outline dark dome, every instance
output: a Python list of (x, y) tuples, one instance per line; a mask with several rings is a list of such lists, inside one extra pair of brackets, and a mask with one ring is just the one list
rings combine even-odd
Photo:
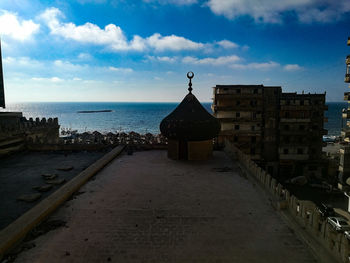
[(190, 90), (190, 92), (176, 108), (176, 109), (161, 121), (160, 125), (160, 129), (162, 134), (169, 139), (183, 140), (188, 141), (197, 141), (208, 140), (213, 138), (217, 136), (220, 130), (220, 125), (219, 121), (208, 112), (200, 103)]

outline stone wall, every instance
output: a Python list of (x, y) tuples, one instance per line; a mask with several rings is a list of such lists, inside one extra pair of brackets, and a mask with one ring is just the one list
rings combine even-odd
[(260, 183), (262, 187), (273, 195), (278, 209), (287, 209), (289, 213), (301, 227), (310, 234), (326, 249), (333, 255), (335, 259), (341, 262), (349, 262), (349, 255), (350, 251), (349, 246), (349, 241), (343, 233), (335, 231), (330, 224), (327, 223), (326, 218), (322, 218), (322, 217), (316, 208), (316, 206), (313, 202), (306, 200), (298, 200), (295, 196), (291, 195), (287, 189), (274, 178), (264, 170), (259, 167), (249, 156), (241, 152), (240, 150), (227, 140), (225, 142), (225, 151), (231, 156), (237, 159), (249, 173), (253, 175)]
[(59, 127), (57, 118), (52, 119), (40, 118), (35, 119), (31, 118), (28, 120), (19, 113), (8, 113), (0, 115), (0, 155), (8, 154), (22, 149), (25, 149), (27, 145), (35, 143), (49, 144), (53, 144), (58, 143), (59, 137)]

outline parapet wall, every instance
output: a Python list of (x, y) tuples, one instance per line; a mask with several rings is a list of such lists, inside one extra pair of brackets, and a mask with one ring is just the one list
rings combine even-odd
[(6, 154), (25, 148), (28, 144), (32, 144), (33, 142), (40, 143), (53, 144), (58, 143), (59, 137), (59, 126), (57, 118), (48, 118), (50, 119), (42, 118), (43, 119), (37, 118), (34, 121), (33, 117), (28, 120), (24, 117), (18, 114), (7, 114), (10, 116), (0, 116), (0, 155)]
[(299, 200), (294, 196), (281, 184), (276, 181), (273, 177), (251, 160), (250, 156), (245, 154), (227, 140), (225, 140), (225, 151), (230, 155), (237, 159), (245, 168), (252, 175), (260, 182), (262, 187), (273, 195), (277, 201), (277, 208), (282, 209), (287, 209), (289, 213), (301, 227), (314, 237), (320, 244), (332, 254), (337, 261), (342, 262), (349, 262), (349, 256), (350, 250), (349, 241), (343, 233), (335, 231), (330, 224), (327, 223), (326, 219), (321, 216), (314, 203), (308, 200)]

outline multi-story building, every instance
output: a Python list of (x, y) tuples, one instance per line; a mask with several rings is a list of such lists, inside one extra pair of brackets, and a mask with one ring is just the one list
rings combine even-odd
[(305, 175), (316, 176), (321, 174), (322, 165), (320, 165), (322, 159), (323, 135), (327, 134), (327, 130), (322, 127), (325, 121), (324, 112), (328, 108), (325, 104), (325, 94), (308, 94), (286, 93), (282, 93), (280, 101), (279, 120), (279, 162), (280, 174), (285, 175), (291, 174), (298, 175)]
[[(342, 129), (341, 134), (342, 139), (343, 143), (340, 150), (339, 176), (339, 189), (343, 189), (347, 182), (346, 182), (350, 175), (350, 105), (349, 103), (348, 109), (344, 110), (342, 114), (343, 119), (345, 120), (346, 124), (345, 128)], [(350, 83), (350, 55), (348, 55), (345, 60), (346, 66), (345, 83)], [(350, 103), (350, 96), (350, 92), (344, 92), (344, 100)], [(350, 38), (348, 38), (347, 45), (350, 46)], [(349, 87), (350, 89), (350, 84)]]
[(276, 175), (280, 173), (280, 177), (287, 178), (292, 176), (312, 174), (316, 175), (321, 173), (320, 166), (322, 151), (322, 135), (328, 132), (323, 129), (325, 104), (325, 94), (308, 94), (282, 93), (282, 87), (257, 85), (218, 85), (214, 88), (214, 95), (212, 108), (214, 115), (221, 121), (221, 131), (218, 140), (219, 144), (223, 142), (225, 138), (233, 142), (245, 153), (251, 155), (253, 159), (270, 173)]

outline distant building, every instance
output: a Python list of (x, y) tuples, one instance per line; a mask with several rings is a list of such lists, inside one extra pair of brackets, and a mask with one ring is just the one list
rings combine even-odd
[(323, 128), (324, 120), (324, 110), (328, 110), (325, 104), (325, 94), (310, 94), (282, 93), (281, 87), (275, 86), (251, 85), (218, 85), (214, 88), (214, 94), (212, 110), (221, 123), (221, 129), (218, 140), (219, 144), (223, 142), (225, 138), (233, 142), (245, 153), (251, 155), (252, 159), (273, 175), (279, 175), (281, 179), (302, 175), (321, 175), (321, 170), (322, 148), (323, 144), (322, 136), (328, 132)]

